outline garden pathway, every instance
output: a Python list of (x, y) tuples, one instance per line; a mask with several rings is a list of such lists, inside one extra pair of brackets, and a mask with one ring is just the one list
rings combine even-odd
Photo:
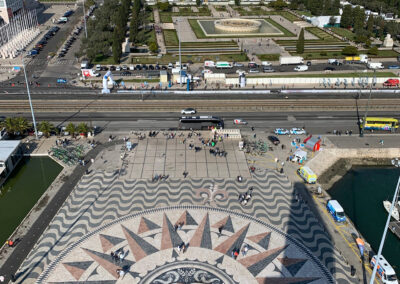
[[(156, 29), (156, 35), (157, 43), (159, 47), (161, 55), (162, 54), (166, 54), (166, 49), (163, 35), (162, 30), (159, 32), (158, 33)], [(155, 25), (161, 28), (162, 27), (162, 23), (160, 21), (160, 17), (159, 13), (158, 8), (154, 8), (153, 10), (154, 16)]]

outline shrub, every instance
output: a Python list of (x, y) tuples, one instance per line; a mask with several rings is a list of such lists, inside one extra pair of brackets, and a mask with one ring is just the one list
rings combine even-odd
[(343, 48), (342, 53), (344, 55), (348, 55), (350, 56), (359, 54), (358, 53), (358, 49), (354, 46), (347, 46)]
[(369, 48), (367, 52), (369, 55), (378, 55), (379, 50), (378, 49), (376, 46), (372, 46), (374, 47)]

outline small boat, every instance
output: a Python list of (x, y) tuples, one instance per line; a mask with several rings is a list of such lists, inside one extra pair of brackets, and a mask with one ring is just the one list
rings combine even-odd
[(356, 241), (358, 248), (359, 248), (361, 257), (364, 255), (365, 244), (363, 240), (361, 238), (357, 238)]
[[(392, 213), (392, 217), (397, 221), (399, 221), (399, 212), (396, 206), (394, 206)], [(391, 202), (386, 200), (384, 202), (383, 200), (383, 205), (386, 210), (389, 213), (390, 212)]]

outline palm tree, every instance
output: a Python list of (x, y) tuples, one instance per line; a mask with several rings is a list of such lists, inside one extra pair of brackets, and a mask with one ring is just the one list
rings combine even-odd
[(77, 130), (76, 131), (76, 127), (71, 121), (66, 127), (65, 131), (69, 133), (72, 137), (75, 137), (75, 134)]
[(17, 117), (16, 119), (15, 117), (15, 132), (19, 132), (20, 135), (25, 133), (30, 127), (31, 129), (31, 124), (28, 122), (26, 118), (21, 117)]
[(15, 118), (9, 117), (8, 117), (1, 123), (1, 127), (4, 127), (8, 135), (14, 135), (14, 134), (16, 130), (15, 122)]
[(52, 124), (47, 121), (44, 121), (40, 123), (38, 128), (44, 135), (47, 139), (49, 137), (51, 132), (54, 131), (55, 128), (53, 124)]
[(84, 133), (86, 135), (89, 131), (90, 130), (88, 125), (87, 124), (82, 122), (83, 123), (80, 123), (77, 127), (78, 134), (79, 133)]

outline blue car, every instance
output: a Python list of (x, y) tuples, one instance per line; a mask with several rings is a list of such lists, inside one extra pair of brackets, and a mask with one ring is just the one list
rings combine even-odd
[(400, 69), (400, 66), (398, 65), (392, 65), (388, 66), (388, 69)]
[(67, 82), (67, 80), (63, 78), (58, 78), (57, 81), (57, 83), (62, 84), (68, 83)]
[(287, 135), (289, 134), (289, 130), (281, 128), (276, 128), (274, 132), (275, 134), (280, 135)]

